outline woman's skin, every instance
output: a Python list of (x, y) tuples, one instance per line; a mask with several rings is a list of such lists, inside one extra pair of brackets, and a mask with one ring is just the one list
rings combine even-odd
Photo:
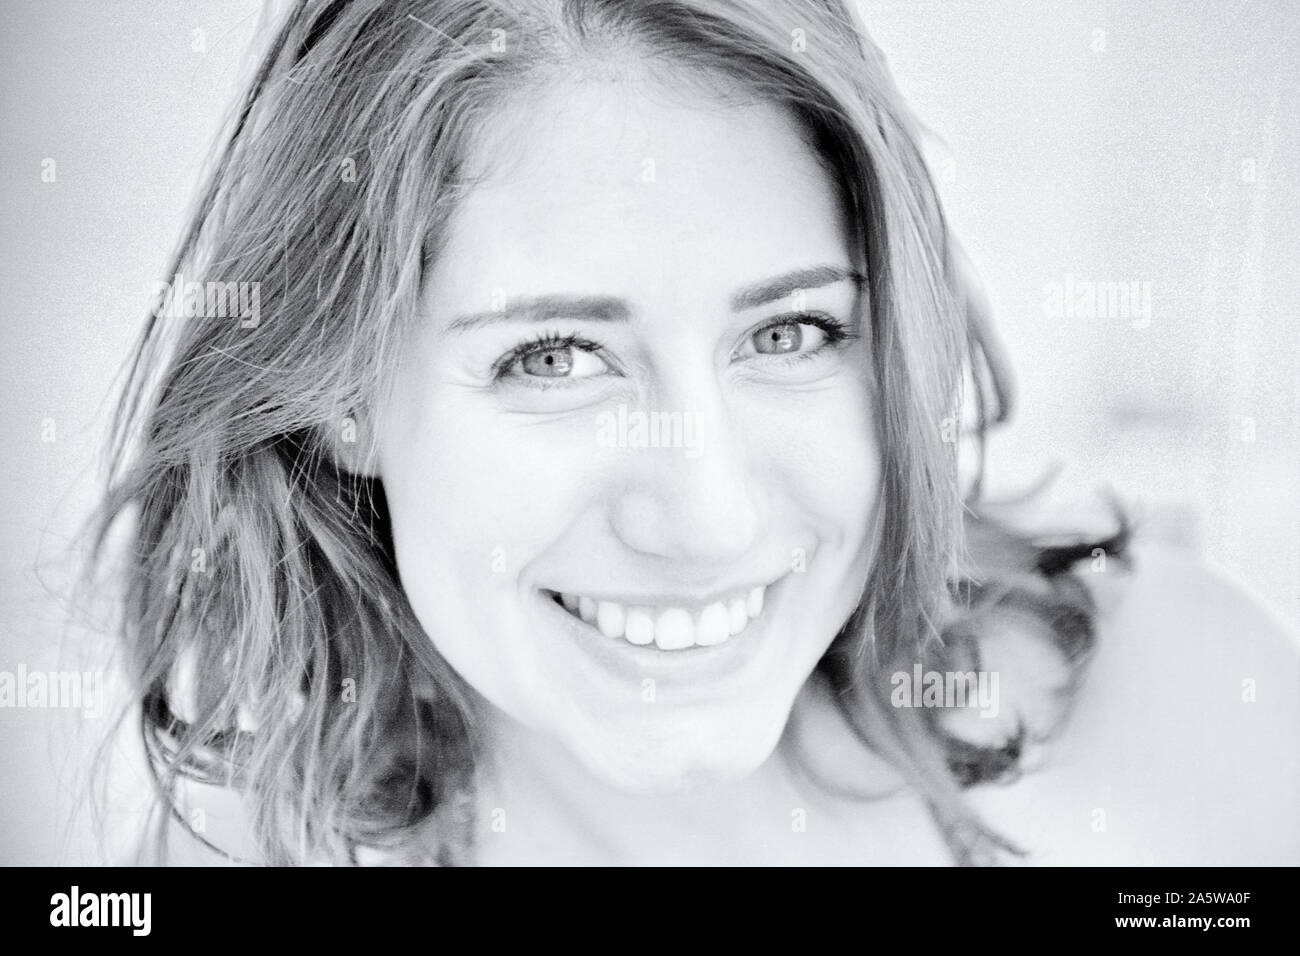
[[(952, 861), (922, 804), (895, 772), (852, 738), (812, 669), (856, 603), (871, 562), (880, 467), (863, 336), (832, 345), (816, 326), (776, 328), (798, 310), (848, 324), (859, 291), (830, 182), (793, 125), (776, 109), (630, 77), (551, 90), (499, 112), (479, 136), (469, 172), (474, 180), (426, 281), (422, 315), (391, 389), (366, 423), (375, 445), (351, 450), (347, 464), (362, 471), (371, 449), (390, 504), (401, 583), (435, 646), (483, 697), (489, 756), (478, 796), (477, 859), (484, 863), (796, 863), (947, 864)], [(1295, 863), (1300, 844), (1291, 796), (1299, 790), (1295, 646), (1248, 602), (1197, 566), (1142, 548), (1129, 592), (1106, 623), (1074, 716), (1048, 750), (1046, 767), (1011, 785), (976, 788), (972, 802), (1038, 863)], [(685, 611), (767, 583), (763, 610), (741, 633), (712, 648), (639, 647), (579, 620), (547, 596), (554, 591)], [(629, 411), (692, 412), (703, 426), (696, 448), (627, 447), (602, 436), (598, 415), (624, 404)], [(1015, 688), (1043, 678), (1025, 642), (1009, 638), (991, 648), (987, 668), (1003, 670), (1003, 716), (1035, 710)], [(554, 347), (511, 359), (511, 350), (547, 334), (576, 335), (601, 351)], [(547, 320), (511, 310), (538, 296), (583, 297)], [(773, 278), (820, 267), (824, 269), (798, 298)], [(813, 783), (800, 767), (870, 798), (855, 802)], [(773, 300), (737, 309), (738, 294), (766, 287)], [(1245, 679), (1257, 681), (1255, 702), (1241, 699)]]

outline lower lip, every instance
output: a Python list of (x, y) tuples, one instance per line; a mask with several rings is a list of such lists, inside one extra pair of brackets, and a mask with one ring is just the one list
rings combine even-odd
[(605, 677), (635, 685), (636, 692), (640, 694), (642, 681), (647, 678), (655, 680), (657, 692), (662, 684), (671, 687), (685, 687), (691, 685), (715, 685), (742, 677), (770, 641), (769, 624), (778, 610), (782, 580), (766, 588), (763, 612), (748, 623), (743, 631), (720, 644), (664, 651), (653, 645), (635, 645), (622, 638), (608, 637), (596, 627), (571, 614), (546, 593), (538, 592), (543, 618), (561, 628), (579, 649), (603, 671)]

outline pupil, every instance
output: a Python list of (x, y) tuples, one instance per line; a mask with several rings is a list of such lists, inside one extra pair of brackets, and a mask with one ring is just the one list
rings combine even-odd
[(770, 329), (766, 337), (769, 344), (767, 351), (775, 353), (796, 351), (800, 343), (800, 333), (798, 327), (792, 324), (787, 324)]
[(553, 348), (533, 353), (523, 358), (523, 367), (526, 374), (548, 377), (560, 377), (568, 374), (572, 365), (572, 360), (568, 348)]

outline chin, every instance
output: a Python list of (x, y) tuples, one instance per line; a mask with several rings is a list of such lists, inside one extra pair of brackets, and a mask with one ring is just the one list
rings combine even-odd
[(671, 726), (650, 728), (643, 724), (622, 737), (610, 738), (607, 728), (592, 738), (570, 742), (570, 747), (589, 772), (614, 788), (631, 793), (655, 794), (703, 789), (743, 779), (757, 770), (774, 752), (785, 724), (785, 715), (774, 715), (760, 724), (732, 713), (727, 720), (712, 721), (705, 719), (673, 721)]

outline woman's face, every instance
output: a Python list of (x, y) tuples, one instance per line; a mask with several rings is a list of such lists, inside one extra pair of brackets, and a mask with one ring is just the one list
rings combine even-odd
[(869, 387), (866, 330), (856, 324), (859, 284), (832, 185), (790, 120), (774, 107), (713, 104), (659, 87), (593, 81), (497, 114), (475, 144), (478, 180), (460, 204), (423, 291), (419, 325), (405, 346), (392, 393), (376, 410), (379, 472), (387, 494), (402, 585), (422, 625), (449, 663), (501, 712), (560, 741), (588, 770), (617, 787), (651, 791), (744, 775), (771, 755), (801, 685), (857, 603), (871, 560), (879, 469)]

